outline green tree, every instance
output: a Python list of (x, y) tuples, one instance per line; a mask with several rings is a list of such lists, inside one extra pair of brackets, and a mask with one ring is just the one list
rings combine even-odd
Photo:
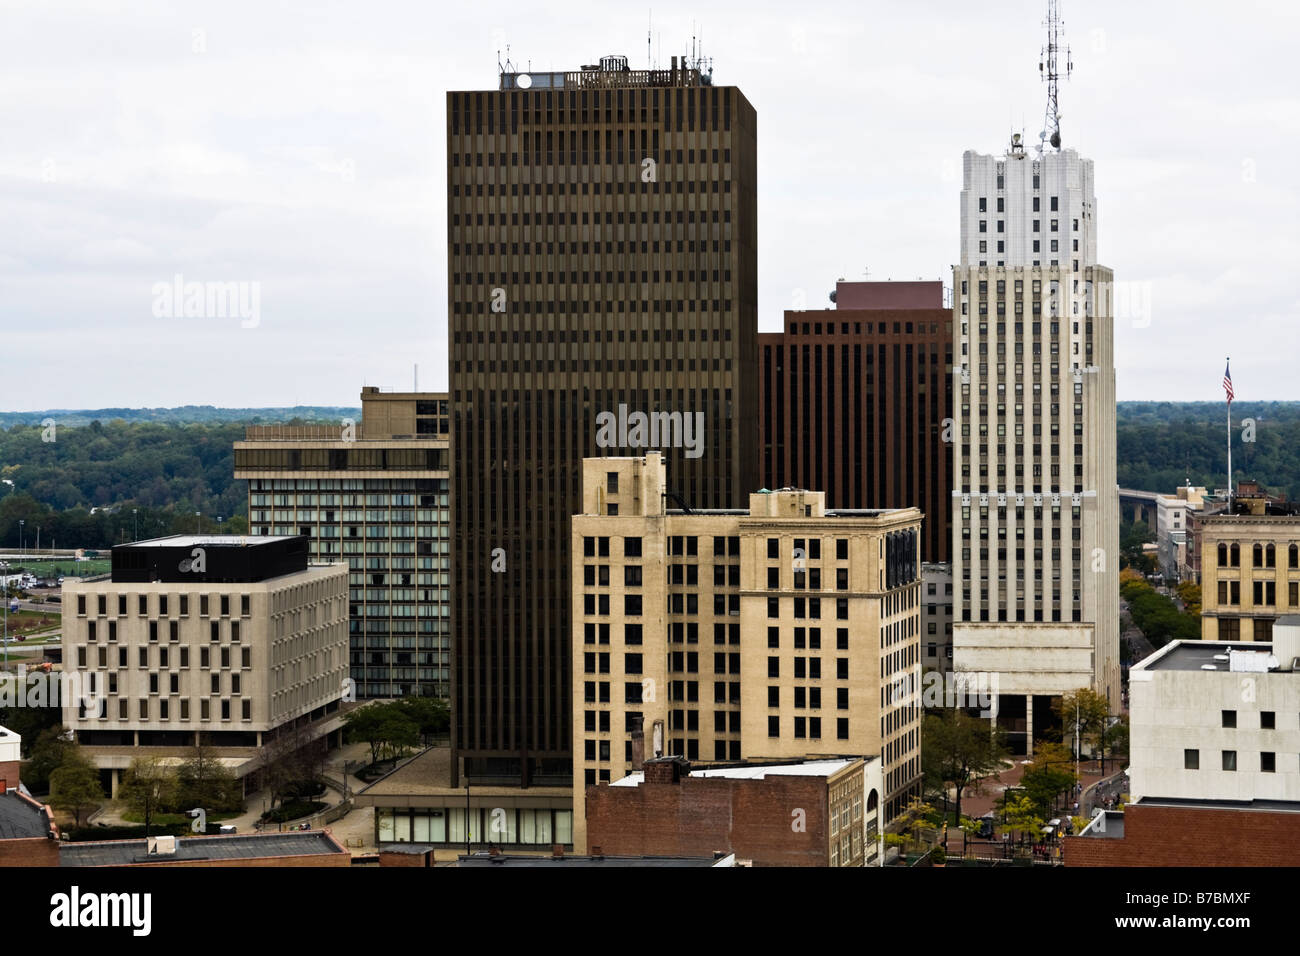
[(119, 788), (119, 798), (131, 809), (143, 816), (147, 835), (153, 816), (174, 805), (177, 788), (177, 777), (175, 772), (155, 756), (133, 758)]
[(49, 727), (39, 733), (32, 747), (30, 759), (21, 771), (23, 781), (33, 792), (40, 793), (48, 792), (51, 774), (62, 765), (66, 756), (76, 745), (68, 738), (69, 730), (61, 724)]
[(448, 702), (441, 698), (413, 695), (400, 698), (397, 702), (401, 711), (417, 724), (420, 737), (425, 745), (429, 744), (430, 738), (447, 732), (450, 725), (450, 714)]
[(945, 790), (950, 784), (955, 792), (955, 815), (960, 819), (963, 793), (981, 778), (999, 769), (1006, 754), (1003, 742), (987, 721), (971, 716), (956, 708), (946, 708), (925, 714), (922, 726), (922, 771), (929, 785)]
[(344, 716), (347, 740), (352, 741), (361, 740), (366, 742), (371, 749), (372, 763), (378, 763), (382, 754), (418, 745), (420, 738), (420, 724), (410, 716), (405, 706), (399, 701), (368, 704), (351, 711)]
[(76, 826), (81, 827), (82, 815), (100, 805), (105, 799), (98, 769), (77, 748), (67, 752), (61, 765), (50, 774), (50, 803), (53, 807), (73, 814)]
[(1073, 737), (1077, 725), (1080, 742), (1088, 742), (1094, 752), (1100, 749), (1109, 720), (1109, 703), (1105, 697), (1088, 687), (1082, 687), (1053, 700), (1053, 711), (1060, 720), (1064, 736)]
[(1023, 842), (1025, 835), (1029, 834), (1036, 838), (1041, 833), (1044, 821), (1039, 809), (1033, 800), (1028, 795), (1008, 793), (1003, 803), (1003, 810), (1005, 819), (1004, 830), (1016, 836), (1018, 842)]
[(199, 807), (212, 811), (237, 811), (243, 808), (242, 788), (236, 776), (215, 754), (214, 750), (201, 744), (192, 749), (184, 763), (177, 769), (177, 803), (183, 810)]
[(1042, 741), (1037, 745), (1033, 763), (1025, 769), (1021, 781), (1023, 796), (1031, 801), (1037, 812), (1043, 816), (1047, 815), (1057, 797), (1063, 792), (1074, 789), (1077, 779), (1074, 773), (1074, 757), (1064, 745)]

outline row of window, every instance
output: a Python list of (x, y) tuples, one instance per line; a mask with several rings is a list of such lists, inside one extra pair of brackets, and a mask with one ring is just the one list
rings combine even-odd
[[(161, 721), (176, 719), (187, 722), (191, 717), (191, 701), (187, 698), (182, 698), (177, 702), (178, 706), (174, 709), (167, 698), (158, 698), (155, 718), (150, 717), (150, 699), (142, 698), (137, 701), (137, 719), (142, 720), (155, 719)], [(85, 703), (79, 704), (79, 719), (86, 720), (93, 719), (110, 720), (110, 701), (99, 700), (96, 708), (88, 708)], [(222, 699), (217, 702), (218, 720), (232, 721), (232, 700)], [(199, 700), (199, 719), (203, 721), (212, 720), (213, 701), (207, 697)], [(117, 700), (116, 720), (130, 720), (129, 699), (122, 698)], [(239, 702), (240, 721), (252, 721), (251, 702), (248, 698)], [(174, 711), (179, 715), (175, 718), (171, 717)]]
[[(1275, 773), (1277, 769), (1277, 754), (1273, 752), (1260, 752), (1258, 770), (1264, 773)], [(1223, 771), (1234, 772), (1238, 770), (1238, 751), (1232, 750), (1222, 750), (1221, 755), (1221, 767)], [(1184, 770), (1200, 770), (1200, 749), (1184, 749)]]
[[(1273, 543), (1262, 544), (1257, 542), (1252, 548), (1252, 568), (1276, 568), (1276, 549)], [(1238, 543), (1229, 544), (1221, 542), (1217, 545), (1217, 562), (1219, 567), (1241, 567), (1241, 547)], [(1287, 567), (1292, 570), (1300, 569), (1300, 545), (1293, 543), (1288, 546)]]
[[(1059, 196), (1050, 196), (1050, 211), (1058, 211), (1059, 205)], [(979, 197), (979, 212), (987, 212), (987, 197)], [(996, 212), (1004, 212), (1004, 197), (997, 197), (997, 201)], [(1041, 198), (1035, 195), (1032, 200), (1033, 204), (1032, 211), (1039, 211)], [(1039, 187), (1039, 176), (1035, 175), (1033, 187), (1036, 191)], [(1001, 183), (998, 188), (1002, 188)]]
[[(1217, 595), (1219, 606), (1239, 606), (1241, 602), (1241, 582), (1219, 580), (1217, 584)], [(1253, 581), (1253, 605), (1258, 606), (1275, 606), (1277, 590), (1275, 581)], [(1288, 604), (1293, 607), (1300, 607), (1300, 581), (1287, 582), (1287, 592)]]
[[(217, 666), (224, 668), (237, 667), (244, 669), (251, 669), (251, 650), (248, 646), (239, 648), (238, 664), (232, 664), (234, 648), (226, 647), (215, 648), (199, 647), (199, 667), (205, 669)], [(138, 668), (149, 669), (151, 655), (149, 646), (140, 646), (138, 650)], [(190, 667), (190, 648), (182, 645), (178, 650), (178, 666), (185, 668)], [(128, 667), (128, 648), (119, 645), (117, 649), (116, 666), (123, 669)], [(165, 668), (169, 666), (170, 655), (168, 646), (158, 646), (158, 667)], [(97, 655), (98, 665), (101, 669), (111, 666), (107, 647), (99, 646)], [(87, 669), (88, 648), (83, 645), (77, 647), (77, 661), (79, 669)], [(219, 650), (218, 665), (213, 665), (210, 650)]]
[[(150, 605), (154, 605), (156, 617), (169, 616), (170, 594), (156, 594), (153, 601), (149, 594), (138, 594), (137, 599), (137, 617), (146, 617), (150, 615)], [(128, 613), (128, 594), (117, 594), (115, 603), (117, 617), (126, 617)], [(97, 616), (104, 617), (108, 615), (109, 602), (107, 594), (98, 594), (95, 601)], [(231, 615), (232, 595), (218, 595), (220, 617), (227, 617)], [(178, 594), (176, 604), (180, 616), (189, 616), (190, 594)], [(199, 594), (199, 616), (209, 616), (211, 607), (210, 594)], [(239, 604), (241, 618), (250, 616), (250, 595), (241, 593)], [(87, 594), (77, 594), (77, 614), (84, 617), (87, 613)]]

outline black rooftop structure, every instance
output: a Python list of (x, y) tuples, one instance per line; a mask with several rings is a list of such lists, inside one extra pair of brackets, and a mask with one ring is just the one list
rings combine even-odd
[(256, 582), (307, 570), (308, 564), (308, 537), (301, 536), (203, 535), (175, 535), (112, 547), (111, 574), (113, 583)]

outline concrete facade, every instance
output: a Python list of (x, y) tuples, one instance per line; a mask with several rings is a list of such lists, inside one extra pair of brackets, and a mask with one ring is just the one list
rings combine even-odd
[(951, 564), (927, 562), (922, 564), (921, 575), (923, 588), (922, 601), (922, 642), (924, 646), (923, 670), (953, 671), (953, 584)]
[[(1300, 617), (1291, 617), (1292, 625), (1279, 624), (1273, 645), (1190, 642), (1174, 642), (1130, 669), (1130, 791), (1135, 800), (1143, 797), (1243, 801), (1300, 801), (1300, 673), (1292, 669), (1294, 658), (1300, 655)], [(1244, 668), (1267, 668), (1272, 657), (1273, 670)]]
[(1036, 158), (1015, 145), (1002, 157), (968, 151), (963, 154), (963, 187), (960, 200), (962, 266), (1061, 266), (1063, 271), (1075, 272), (1097, 263), (1096, 198), (1094, 192), (1093, 162), (1071, 149), (1045, 153)]
[[(317, 737), (337, 728), (339, 702), (347, 692), (347, 568), (342, 565), (318, 565), (267, 579), (234, 583), (197, 579), (189, 583), (66, 579), (63, 590), (63, 670), (82, 687), (99, 688), (94, 701), (62, 700), (63, 722), (74, 731), (85, 752), (101, 769), (113, 770), (112, 787), (135, 756), (181, 754), (202, 736), (242, 776), (259, 766), (259, 750), (281, 726), (302, 725)], [(210, 549), (239, 539), (228, 535), (207, 545)]]

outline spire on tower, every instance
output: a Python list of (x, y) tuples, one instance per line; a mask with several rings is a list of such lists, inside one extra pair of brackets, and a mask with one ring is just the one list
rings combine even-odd
[[(1060, 77), (1058, 66), (1059, 39), (1064, 32), (1064, 24), (1059, 15), (1058, 0), (1048, 0), (1048, 13), (1044, 23), (1047, 33), (1047, 41), (1042, 51), (1039, 67), (1043, 80), (1049, 85), (1044, 128), (1040, 136), (1039, 153), (1044, 152), (1044, 140), (1059, 151), (1061, 145), (1060, 116), (1058, 105), (1058, 81)], [(1068, 44), (1065, 48), (1065, 76), (1067, 80), (1072, 71), (1072, 61)]]

